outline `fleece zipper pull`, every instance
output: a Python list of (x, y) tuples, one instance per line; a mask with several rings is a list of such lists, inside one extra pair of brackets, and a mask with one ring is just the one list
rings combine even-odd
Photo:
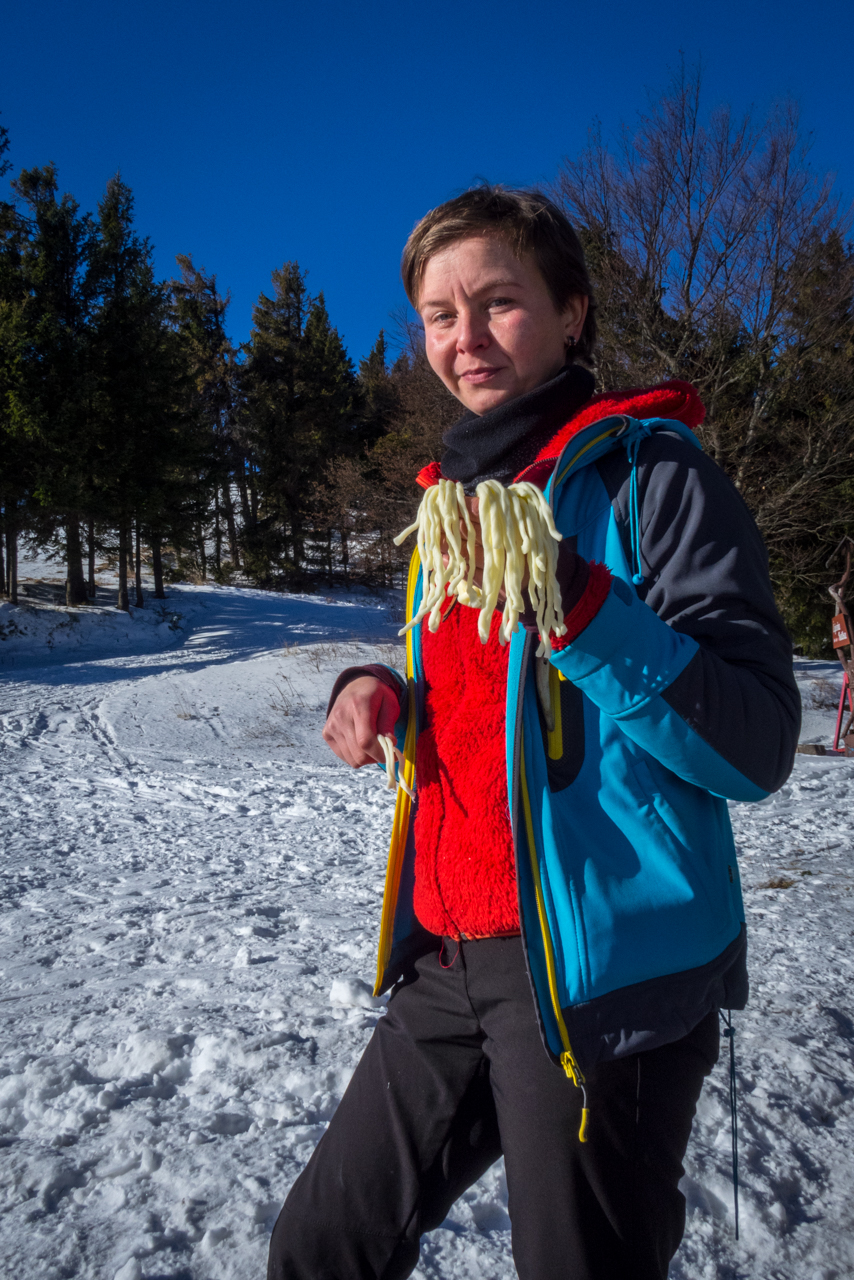
[(585, 1079), (578, 1065), (570, 1048), (567, 1048), (560, 1057), (560, 1062), (567, 1076), (575, 1086), (581, 1089), (582, 1097), (582, 1105), (581, 1120), (578, 1137), (581, 1143), (585, 1143), (587, 1139), (587, 1134), (589, 1115), (585, 1085)]

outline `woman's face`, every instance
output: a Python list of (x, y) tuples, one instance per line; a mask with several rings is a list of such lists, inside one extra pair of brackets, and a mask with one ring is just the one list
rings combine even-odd
[(572, 297), (565, 312), (559, 313), (531, 253), (519, 260), (507, 243), (495, 234), (485, 234), (457, 241), (428, 259), (423, 273), (418, 309), (425, 327), (426, 351), (430, 365), (453, 394), (470, 410), (479, 416), (553, 378), (565, 364), (567, 338), (579, 339), (587, 309), (587, 297)]

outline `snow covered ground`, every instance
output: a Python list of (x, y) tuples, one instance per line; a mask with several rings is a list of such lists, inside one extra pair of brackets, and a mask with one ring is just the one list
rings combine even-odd
[[(19, 1280), (245, 1280), (262, 1276), (269, 1232), (282, 1199), (327, 1124), (383, 1006), (369, 996), (392, 801), (378, 770), (349, 771), (329, 754), (318, 734), (335, 672), (356, 660), (397, 660), (396, 623), (382, 602), (365, 597), (280, 596), (240, 589), (180, 586), (127, 619), (105, 605), (77, 611), (43, 602), (0, 608), (0, 876), (0, 1243), (5, 1273)], [(751, 930), (752, 1006), (736, 1016), (741, 1124), (741, 1241), (733, 1241), (726, 1064), (723, 1059), (704, 1093), (687, 1160), (688, 1231), (671, 1272), (673, 1280), (836, 1280), (854, 1274), (854, 1036), (852, 923), (854, 760), (800, 756), (789, 784), (762, 806), (732, 805)], [(513, 1275), (503, 1173), (498, 1166), (459, 1202), (447, 1222), (424, 1241), (420, 1280), (509, 1280)], [(808, 710), (802, 738), (828, 738), (836, 670), (831, 664), (797, 664)]]

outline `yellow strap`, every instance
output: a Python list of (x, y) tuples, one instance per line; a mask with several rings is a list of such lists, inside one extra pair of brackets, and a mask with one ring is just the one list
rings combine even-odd
[[(391, 952), (395, 915), (412, 802), (403, 788), (398, 787), (387, 866), (378, 947), (377, 969), (374, 996), (379, 995)], [(406, 633), (406, 671), (408, 690), (408, 711), (402, 770), (404, 780), (411, 790), (414, 782), (415, 770), (416, 718), (414, 668), (414, 637), (411, 631)], [(413, 616), (415, 594), (420, 566), (417, 549), (411, 558), (407, 583), (406, 614), (407, 621)]]
[[(529, 856), (534, 884), (538, 915), (542, 934), (550, 994), (554, 1013), (563, 1047), (560, 1062), (567, 1076), (580, 1088), (584, 1083), (585, 1078), (573, 1054), (558, 995), (556, 967), (553, 944), (547, 918), (539, 864), (536, 853), (531, 805), (527, 784), (524, 751), (524, 735), (520, 740), (520, 787), (522, 796)], [(587, 1122), (587, 1108), (583, 1107), (579, 1141), (586, 1142)]]
[(549, 693), (550, 709), (552, 713), (554, 728), (547, 733), (549, 759), (556, 760), (562, 759), (563, 753), (562, 710), (561, 708), (560, 687), (561, 676), (556, 667), (549, 665)]

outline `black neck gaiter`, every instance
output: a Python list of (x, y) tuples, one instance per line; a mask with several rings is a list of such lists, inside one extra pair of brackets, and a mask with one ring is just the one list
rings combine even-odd
[(487, 479), (495, 479), (506, 486), (528, 465), (553, 435), (583, 406), (593, 393), (595, 382), (592, 374), (581, 366), (569, 363), (550, 381), (480, 416), (469, 412), (443, 435), (446, 451), (441, 460), (442, 474), (445, 478), (462, 483), (466, 492), (473, 494), (478, 484)]

